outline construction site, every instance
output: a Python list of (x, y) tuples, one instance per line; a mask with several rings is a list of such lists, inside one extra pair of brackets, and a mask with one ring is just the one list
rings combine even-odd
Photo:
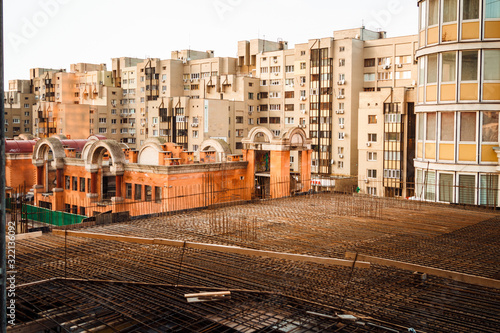
[(494, 209), (439, 204), (347, 194), (311, 193), (281, 199), (261, 200), (167, 213), (146, 217), (132, 217), (120, 222), (109, 219), (98, 219), (69, 226), (52, 226), (48, 232), (31, 234), (16, 241), (16, 325), (9, 326), (9, 332), (497, 332), (500, 325), (500, 218)]

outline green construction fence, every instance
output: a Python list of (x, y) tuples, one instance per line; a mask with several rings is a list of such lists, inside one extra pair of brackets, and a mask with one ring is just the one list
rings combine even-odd
[(76, 224), (81, 223), (83, 219), (88, 218), (85, 216), (57, 211), (53, 211), (49, 209), (42, 208), (30, 205), (25, 205), (25, 213), (27, 213), (27, 219), (56, 226), (63, 226)]

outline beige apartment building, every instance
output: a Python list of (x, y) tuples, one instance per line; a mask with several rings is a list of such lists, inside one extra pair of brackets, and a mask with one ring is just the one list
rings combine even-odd
[(11, 80), (9, 83), (9, 90), (4, 92), (5, 124), (4, 123), (5, 137), (8, 138), (13, 138), (22, 134), (26, 134), (31, 135), (33, 127), (32, 122), (32, 108), (35, 101), (35, 96), (31, 91), (30, 80)]
[[(104, 64), (74, 64), (70, 70), (31, 69), (32, 89), (37, 103), (33, 108), (34, 134), (40, 137), (61, 134), (80, 139), (99, 134), (117, 140), (133, 149), (141, 146), (148, 138), (157, 137), (176, 143), (191, 151), (206, 149), (200, 145), (207, 139), (223, 139), (234, 154), (240, 153), (243, 139), (254, 126), (267, 126), (276, 137), (296, 127), (303, 128), (313, 140), (312, 172), (323, 185), (331, 188), (337, 179), (356, 176), (362, 192), (377, 195), (411, 196), (413, 190), (405, 184), (414, 182), (412, 163), (413, 153), (413, 107), (417, 73), (415, 58), (418, 36), (386, 38), (385, 33), (358, 28), (334, 32), (332, 37), (313, 39), (289, 49), (286, 41), (273, 42), (260, 39), (238, 42), (238, 57), (214, 57), (214, 51), (181, 50), (172, 52), (169, 60), (155, 58), (141, 59), (123, 57), (112, 59), (112, 68), (109, 72)], [(291, 171), (298, 167), (298, 156), (290, 156)]]
[(410, 197), (414, 195), (414, 175), (413, 160), (415, 156), (415, 107), (417, 67), (414, 56), (418, 41), (418, 35), (365, 41), (363, 65), (364, 69), (363, 80), (363, 92), (359, 93), (358, 130), (358, 157), (359, 167), (358, 186), (363, 193), (379, 196), (395, 196)]

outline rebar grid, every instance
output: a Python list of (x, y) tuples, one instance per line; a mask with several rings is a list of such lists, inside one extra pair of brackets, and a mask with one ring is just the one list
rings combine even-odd
[[(268, 303), (246, 299), (237, 304), (221, 302), (188, 304), (181, 298), (163, 296), (164, 290), (156, 285), (146, 292), (141, 286), (121, 285), (121, 290), (111, 282), (82, 283), (68, 280), (61, 288), (83, 303), (83, 310), (66, 300), (63, 308), (56, 307), (64, 297), (51, 291), (55, 287), (20, 286), (20, 293), (27, 303), (60, 315), (71, 310), (83, 319), (71, 324), (82, 329), (90, 329), (88, 325), (107, 325), (122, 331), (158, 330), (163, 331), (249, 332), (256, 331), (266, 332), (303, 322), (310, 326), (289, 327), (292, 332), (368, 330), (368, 326), (351, 326), (333, 322), (330, 327), (320, 327), (326, 320), (315, 321), (304, 315), (308, 311), (333, 315), (343, 303), (343, 309), (371, 317), (379, 325), (400, 329), (413, 327), (418, 331), (495, 332), (499, 324), (500, 296), (497, 290), (464, 284), (430, 276), (425, 282), (416, 281), (412, 272), (375, 265), (369, 270), (355, 269), (351, 278), (351, 268), (198, 250), (69, 237), (66, 249), (64, 237), (46, 235), (18, 243), (19, 284), (64, 276), (65, 268), (68, 278), (128, 281), (142, 283), (193, 286), (218, 290), (255, 290), (260, 298), (269, 292), (309, 301), (305, 303), (288, 303), (279, 297)], [(133, 221), (90, 228), (84, 231), (100, 233), (176, 239), (241, 246), (269, 250), (343, 258), (346, 251), (352, 251), (461, 271), (497, 278), (500, 223), (492, 212), (479, 212), (424, 205), (416, 209), (392, 209), (388, 200), (370, 204), (379, 211), (383, 219), (337, 215), (335, 200), (347, 204), (356, 202), (342, 196), (320, 194), (265, 202)], [(105, 308), (100, 324), (86, 313)], [(174, 303), (171, 313), (163, 310), (164, 303)], [(46, 295), (53, 295), (53, 299), (44, 300)], [(356, 208), (349, 208), (354, 215)], [(33, 322), (33, 316), (25, 321)], [(143, 300), (139, 295), (146, 293)]]

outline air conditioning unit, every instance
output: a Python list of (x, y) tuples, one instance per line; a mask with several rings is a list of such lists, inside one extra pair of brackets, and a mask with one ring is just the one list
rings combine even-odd
[(300, 99), (301, 101), (305, 101), (306, 99), (306, 97), (305, 96), (301, 96)]
[(339, 82), (338, 80), (338, 85), (344, 85), (345, 84), (345, 80), (340, 80)]
[(370, 147), (371, 145), (370, 141), (369, 143), (368, 141), (366, 144), (367, 147)]
[(338, 110), (336, 110), (336, 114), (343, 114), (344, 112), (344, 110), (342, 109)]
[(306, 113), (306, 110), (302, 110), (301, 113), (304, 114)]
[(390, 67), (392, 66), (387, 64), (383, 66), (383, 69), (387, 69), (385, 70), (392, 68)]
[(280, 74), (278, 73), (274, 73), (275, 76), (278, 76)]
[(156, 124), (152, 124), (152, 127), (156, 127)]
[(304, 82), (300, 82), (300, 86), (304, 86), (306, 84)]
[(344, 157), (344, 155), (343, 154), (339, 154), (339, 158), (343, 159)]
[(369, 183), (369, 179), (365, 179), (364, 182), (368, 184)]
[(190, 82), (192, 83), (194, 80), (195, 79), (191, 79)]
[(198, 124), (197, 123), (193, 123), (192, 122), (191, 127), (198, 127)]
[(412, 86), (415, 86), (416, 85), (416, 81), (414, 79), (412, 82)]
[(339, 95), (338, 94), (337, 99), (343, 99), (346, 97), (343, 95)]
[(273, 60), (275, 64), (276, 63), (279, 61), (276, 59)]
[(397, 66), (398, 68), (402, 68), (403, 66), (403, 64), (398, 64)]
[(341, 124), (339, 125), (341, 129), (344, 129), (344, 124)]
[(331, 160), (331, 163), (332, 165), (336, 163), (335, 162), (332, 158)]
[(131, 136), (134, 136), (136, 134), (134, 133), (130, 133)]

